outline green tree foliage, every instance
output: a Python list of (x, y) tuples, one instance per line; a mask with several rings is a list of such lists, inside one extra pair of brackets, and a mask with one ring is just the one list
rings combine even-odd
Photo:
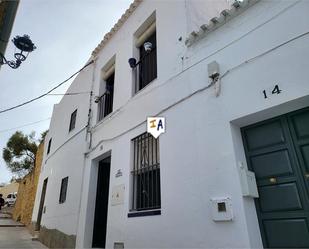
[(3, 158), (7, 165), (7, 166), (11, 172), (19, 177), (21, 177), (29, 173), (34, 168), (35, 162), (35, 157), (38, 147), (36, 143), (34, 138), (35, 134), (34, 132), (29, 135), (25, 135), (22, 131), (17, 131), (12, 135), (8, 141), (6, 146), (3, 150), (3, 155), (2, 153)]
[(49, 130), (45, 130), (45, 131), (41, 133), (41, 138), (39, 140), (40, 143), (44, 142), (44, 140)]

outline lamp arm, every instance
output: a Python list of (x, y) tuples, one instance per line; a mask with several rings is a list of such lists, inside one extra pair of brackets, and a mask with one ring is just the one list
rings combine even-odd
[(0, 53), (1, 61), (0, 59), (0, 64), (3, 65), (7, 64), (9, 66), (14, 69), (18, 68), (20, 66), (21, 62), (21, 60), (17, 59), (15, 60), (17, 61), (8, 61), (2, 53)]
[(134, 68), (136, 68), (140, 63), (141, 65), (141, 63), (147, 55), (146, 53), (140, 60), (136, 63)]
[(7, 64), (7, 60), (6, 59), (2, 53), (0, 53), (0, 65), (2, 65)]

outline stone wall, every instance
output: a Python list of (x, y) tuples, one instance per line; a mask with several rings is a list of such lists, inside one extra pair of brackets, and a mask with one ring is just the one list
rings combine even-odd
[(30, 173), (20, 180), (20, 183), (18, 191), (18, 195), (17, 199), (13, 213), (13, 220), (19, 221), (27, 226), (31, 225), (31, 221), (32, 215), (35, 199), (38, 181), (41, 169), (43, 155), (44, 149), (44, 143), (40, 143), (36, 156), (36, 161), (34, 170)]

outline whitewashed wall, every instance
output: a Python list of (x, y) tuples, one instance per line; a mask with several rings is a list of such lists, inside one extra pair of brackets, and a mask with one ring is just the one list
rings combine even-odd
[[(88, 120), (88, 115), (92, 78), (93, 66), (89, 66), (80, 73), (73, 82), (66, 93), (90, 92), (86, 94), (64, 96), (60, 103), (54, 106), (52, 118), (49, 130), (45, 140), (45, 149), (42, 166), (32, 219), (33, 223), (37, 221), (41, 193), (44, 179), (48, 178), (47, 190), (45, 199), (46, 213), (43, 213), (41, 225), (49, 229), (56, 229), (69, 235), (76, 235), (80, 204), (83, 171), (84, 167), (84, 153), (86, 149), (86, 127)], [(60, 189), (62, 178), (69, 176), (66, 200), (63, 204), (59, 204)], [(71, 115), (77, 108), (77, 115), (75, 129), (69, 132), (69, 127)], [(46, 154), (49, 138), (53, 138), (49, 155)]]
[[(147, 116), (155, 115), (168, 106), (202, 88), (208, 85), (207, 64), (215, 59), (219, 64), (222, 73), (238, 65), (308, 31), (309, 25), (309, 5), (308, 1), (261, 1), (239, 16), (210, 34), (189, 48), (185, 47), (184, 42), (187, 31), (186, 10), (183, 1), (147, 1), (141, 4), (125, 24), (100, 53), (96, 65), (95, 92), (99, 91), (100, 70), (110, 58), (116, 54), (116, 68), (114, 101), (114, 110), (120, 109), (115, 113), (93, 128), (92, 150), (86, 160), (77, 245), (83, 247), (91, 247), (95, 196), (97, 163), (107, 152), (112, 154), (111, 168), (110, 193), (115, 185), (126, 184), (124, 205), (108, 206), (107, 248), (112, 248), (114, 242), (123, 241), (126, 248), (159, 247), (173, 248), (196, 247), (205, 248), (262, 247), (253, 199), (242, 197), (237, 168), (239, 162), (246, 162), (239, 130), (243, 126), (309, 105), (308, 69), (309, 39), (307, 35), (293, 41), (233, 70), (222, 79), (222, 91), (219, 97), (215, 97), (213, 88), (201, 92), (161, 114), (166, 117), (167, 132), (160, 137), (161, 181), (162, 214), (158, 216), (127, 218), (130, 205), (130, 182), (131, 150), (130, 140), (147, 129), (144, 122), (135, 129), (130, 129), (146, 120)], [(158, 68), (158, 78), (132, 98), (133, 84), (131, 70), (126, 62), (133, 54), (133, 34), (143, 22), (156, 9)], [(210, 210), (210, 197), (231, 196), (235, 218), (232, 222), (212, 222)], [(283, 91), (265, 100), (261, 91), (272, 89), (277, 83)], [(118, 169), (122, 169), (123, 177), (114, 178)], [(92, 120), (92, 126), (96, 125), (96, 116)], [(114, 139), (112, 138), (128, 130), (128, 132)], [(104, 138), (109, 140), (99, 144)]]
[[(91, 247), (98, 161), (111, 153), (111, 170), (110, 193), (115, 185), (125, 184), (125, 199), (123, 205), (109, 206), (108, 214), (107, 247), (112, 248), (114, 242), (124, 242), (126, 248), (141, 247), (166, 247), (170, 248), (193, 247), (262, 247), (253, 199), (242, 197), (237, 168), (238, 162), (246, 162), (240, 135), (240, 127), (309, 105), (308, 69), (309, 39), (306, 35), (263, 55), (267, 51), (308, 31), (309, 25), (309, 5), (308, 1), (261, 1), (237, 17), (188, 48), (183, 44), (187, 35), (188, 17), (185, 1), (144, 1), (100, 53), (95, 64), (79, 74), (68, 91), (90, 91), (92, 82), (92, 73), (94, 69), (94, 93), (99, 96), (101, 68), (116, 54), (116, 68), (114, 98), (114, 113), (97, 125), (97, 106), (93, 103), (91, 124), (92, 128), (92, 148), (85, 159), (83, 153), (88, 151), (85, 129), (74, 137), (74, 133), (84, 128), (87, 122), (89, 95), (66, 96), (55, 106), (49, 134), (46, 139), (53, 138), (51, 152), (47, 157), (45, 152), (32, 221), (36, 221), (43, 180), (49, 176), (46, 198), (46, 211), (42, 219), (42, 225), (51, 229), (55, 228), (67, 234), (77, 234), (77, 247)], [(241, 64), (222, 79), (222, 93), (216, 99), (213, 87), (197, 94), (161, 114), (166, 117), (167, 131), (160, 139), (162, 215), (156, 216), (127, 218), (130, 206), (131, 139), (146, 131), (145, 117), (154, 115), (183, 98), (208, 85), (207, 64), (214, 60), (218, 61), (222, 73)], [(127, 62), (134, 53), (133, 32), (156, 10), (158, 69), (158, 78), (133, 97), (132, 72)], [(231, 196), (235, 218), (232, 222), (213, 223), (210, 212), (210, 197)], [(61, 179), (69, 175), (67, 199), (64, 204), (58, 204)], [(281, 87), (283, 93), (264, 99), (262, 91), (272, 89), (276, 83)], [(78, 107), (76, 128), (72, 133), (68, 132), (71, 113)], [(114, 178), (118, 168), (122, 170), (123, 177)], [(256, 60), (243, 64), (246, 60), (260, 55)]]

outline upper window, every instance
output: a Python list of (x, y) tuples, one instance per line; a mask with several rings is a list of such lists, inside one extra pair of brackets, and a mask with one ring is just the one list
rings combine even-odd
[(50, 152), (52, 140), (52, 138), (50, 138), (48, 144), (47, 150), (47, 154), (51, 153)]
[(77, 113), (77, 108), (71, 115), (70, 123), (69, 127), (69, 131), (73, 130), (75, 128)]
[(98, 103), (99, 113), (99, 121), (101, 120), (105, 117), (112, 112), (113, 106), (113, 101), (114, 87), (114, 83), (115, 73), (113, 72), (105, 81), (105, 90), (104, 92), (99, 99)]
[(115, 74), (115, 65), (116, 55), (115, 55), (105, 64), (106, 65), (102, 68), (101, 73), (100, 95), (100, 96), (96, 98), (95, 102), (98, 103), (98, 121), (102, 120), (105, 117), (111, 113), (112, 113), (113, 109), (114, 90)]
[(155, 79), (157, 78), (157, 50), (156, 27), (156, 14), (154, 11), (147, 19), (138, 29), (134, 34), (135, 38), (135, 44), (136, 48), (135, 53), (136, 58), (130, 58), (129, 63), (132, 69), (134, 69), (135, 77), (135, 93), (142, 89)]
[(140, 90), (150, 83), (152, 81), (157, 78), (157, 63), (156, 42), (156, 32), (154, 32), (150, 37), (146, 39), (144, 43), (140, 46), (139, 50), (140, 54), (139, 75), (139, 83), (138, 90)]
[(68, 177), (66, 177), (62, 179), (60, 192), (59, 203), (61, 204), (65, 202), (66, 200), (67, 191), (68, 181)]
[(137, 137), (132, 140), (133, 146), (133, 168), (132, 172), (133, 182), (133, 191), (132, 210), (138, 211), (142, 210), (157, 209), (161, 208), (160, 180), (160, 168), (159, 145), (159, 139), (155, 139), (153, 136), (148, 133), (144, 133)]

